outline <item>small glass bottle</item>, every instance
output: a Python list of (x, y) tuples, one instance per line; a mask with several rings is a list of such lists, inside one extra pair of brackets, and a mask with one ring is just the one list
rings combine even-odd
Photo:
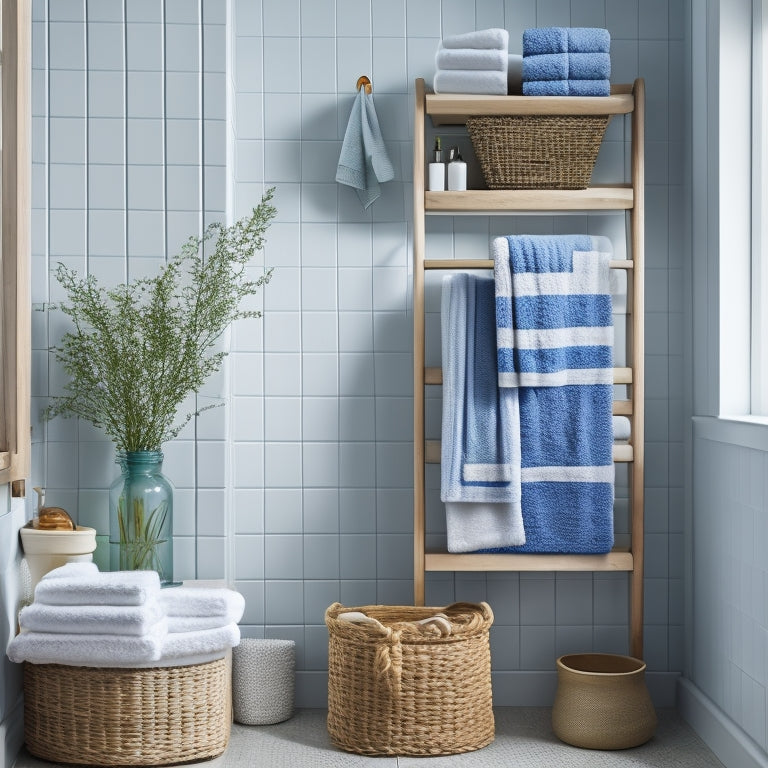
[(449, 159), (447, 172), (448, 174), (448, 191), (466, 191), (467, 187), (467, 165), (460, 155), (458, 146), (451, 148), (449, 155)]
[(432, 160), (429, 165), (428, 187), (430, 191), (445, 191), (445, 164), (442, 159), (441, 142), (440, 137), (436, 137)]

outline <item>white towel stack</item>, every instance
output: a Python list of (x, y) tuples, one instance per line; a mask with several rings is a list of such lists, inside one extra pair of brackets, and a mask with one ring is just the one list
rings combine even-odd
[(509, 35), (506, 29), (493, 28), (474, 32), (445, 37), (441, 42), (436, 53), (436, 72), (433, 83), (434, 93), (465, 93), (491, 95), (506, 95), (508, 91), (508, 72), (509, 58), (508, 49)]
[[(158, 574), (153, 571), (100, 572), (93, 563), (70, 563), (47, 574), (36, 586), (34, 602), (21, 610), (19, 617), (20, 633), (10, 643), (7, 654), (13, 662), (57, 663), (66, 665), (132, 667), (199, 663), (219, 657), (228, 649), (239, 644), (240, 635), (237, 623), (245, 610), (242, 595), (231, 590), (210, 588), (197, 590), (181, 587), (161, 590)], [(180, 593), (179, 605), (198, 605), (197, 621), (186, 621), (193, 614), (174, 611), (171, 618), (169, 607), (174, 601), (166, 596), (174, 592)], [(201, 592), (197, 601), (185, 596), (192, 591)]]

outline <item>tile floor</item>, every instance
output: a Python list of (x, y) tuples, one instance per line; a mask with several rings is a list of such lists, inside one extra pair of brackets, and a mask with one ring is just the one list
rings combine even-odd
[[(562, 743), (551, 733), (549, 708), (496, 708), (496, 738), (492, 744), (475, 752), (447, 757), (422, 758), (390, 757), (373, 758), (339, 751), (330, 742), (325, 725), (326, 711), (318, 709), (299, 710), (291, 720), (272, 726), (251, 726), (233, 725), (229, 747), (223, 755), (211, 761), (189, 764), (217, 768), (333, 768), (363, 766), (391, 766), (395, 768), (503, 768), (549, 768), (620, 768), (624, 766), (658, 768), (723, 768), (722, 764), (674, 710), (659, 710), (659, 726), (653, 739), (645, 745), (626, 751), (602, 752), (578, 749)], [(35, 759), (23, 750), (14, 768), (56, 768), (55, 764)]]

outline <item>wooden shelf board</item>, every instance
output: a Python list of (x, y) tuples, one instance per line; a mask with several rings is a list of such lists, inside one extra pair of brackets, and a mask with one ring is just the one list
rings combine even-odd
[(453, 554), (445, 552), (427, 552), (425, 556), (425, 571), (538, 571), (542, 572), (561, 571), (632, 571), (634, 567), (633, 553), (625, 549), (617, 549), (605, 554), (590, 555), (574, 554), (505, 554), (479, 553)]
[[(423, 263), (424, 269), (433, 270), (469, 270), (474, 269), (485, 270), (494, 268), (494, 264), (492, 260), (488, 259), (426, 259)], [(633, 262), (630, 260), (613, 260), (608, 263), (611, 269), (633, 269)]]
[(634, 98), (631, 85), (618, 84), (611, 87), (611, 96), (595, 97), (541, 96), (495, 96), (464, 94), (426, 94), (426, 112), (431, 118), (433, 125), (465, 125), (467, 116), (486, 115), (605, 115), (628, 114), (634, 110)]
[(425, 191), (425, 214), (470, 212), (476, 214), (485, 212), (492, 213), (503, 212), (507, 215), (531, 211), (564, 211), (627, 210), (633, 208), (634, 200), (633, 188), (628, 184), (619, 184), (591, 187), (582, 190), (522, 189), (498, 190), (480, 190), (432, 192)]

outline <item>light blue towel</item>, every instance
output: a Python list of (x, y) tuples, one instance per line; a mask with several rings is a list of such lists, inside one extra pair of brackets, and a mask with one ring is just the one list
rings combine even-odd
[(494, 280), (458, 272), (444, 277), (441, 308), (443, 389), (441, 500), (446, 503), (448, 547), (451, 552), (472, 551), (485, 547), (522, 544), (525, 540), (520, 505), (520, 444), (518, 394), (516, 390), (497, 388)]
[(522, 61), (523, 71), (523, 82), (530, 81), (568, 80), (569, 74), (569, 55), (565, 53), (554, 53), (552, 54), (541, 54), (525, 56)]
[(353, 104), (343, 142), (337, 169), (336, 178), (338, 182), (355, 188), (362, 204), (367, 209), (381, 194), (379, 183), (391, 180), (394, 176), (394, 170), (388, 155), (380, 129), (372, 95), (365, 92), (365, 88), (360, 88)]
[(609, 265), (612, 251), (609, 240), (580, 235), (556, 236), (514, 236), (494, 238), (492, 245), (495, 278), (499, 387), (519, 387), (521, 450), (521, 498), (526, 541), (523, 547), (503, 548), (503, 551), (596, 553), (608, 552), (613, 544), (613, 494), (614, 467), (612, 458), (613, 336)]
[(610, 96), (610, 81), (606, 79), (584, 80), (570, 80), (552, 80), (524, 81), (522, 85), (523, 95), (532, 96)]
[(610, 53), (610, 35), (608, 30), (600, 28), (553, 27), (531, 28), (523, 31), (523, 56), (539, 54), (580, 52), (595, 52)]

